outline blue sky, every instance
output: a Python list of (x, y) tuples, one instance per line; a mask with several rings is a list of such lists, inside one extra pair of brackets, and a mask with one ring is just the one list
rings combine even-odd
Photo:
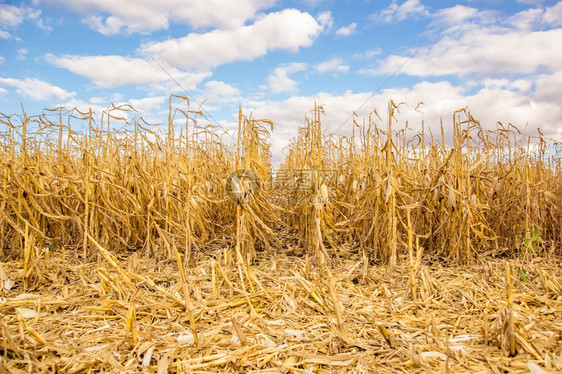
[(91, 108), (100, 114), (111, 104), (130, 103), (154, 124), (167, 121), (168, 94), (190, 94), (193, 110), (202, 103), (210, 123), (231, 130), (236, 128), (237, 107), (274, 121), (273, 145), (274, 159), (280, 162), (282, 151), (317, 101), (325, 106), (324, 124), (327, 130), (347, 134), (351, 127), (350, 115), (354, 110), (362, 119), (375, 108), (383, 114), (389, 100), (404, 102), (397, 125), (420, 128), (422, 120), (437, 132), (441, 116), (448, 132), (453, 111), (467, 106), (485, 128), (495, 128), (496, 122), (511, 123), (534, 135), (539, 127), (547, 137), (562, 139), (562, 8), (562, 2), (522, 0), (459, 1), (388, 0), (292, 0), (206, 0), (33, 0), (0, 3), (0, 113), (21, 113), (21, 103), (29, 114), (38, 114), (44, 108), (59, 106), (82, 109)]

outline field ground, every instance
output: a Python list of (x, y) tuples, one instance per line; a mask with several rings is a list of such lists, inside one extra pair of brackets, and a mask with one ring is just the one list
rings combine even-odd
[[(560, 259), (537, 258), (525, 261), (488, 258), (477, 265), (448, 267), (425, 258), (411, 282), (409, 266), (366, 265), (360, 257), (338, 260), (322, 271), (299, 255), (287, 253), (268, 256), (261, 253), (250, 268), (227, 265), (221, 256), (201, 256), (186, 275), (189, 290), (182, 290), (177, 262), (171, 261), (157, 263), (138, 254), (119, 259), (100, 248), (97, 263), (82, 264), (73, 252), (67, 252), (63, 261), (60, 253), (42, 253), (42, 259), (33, 265), (33, 276), (24, 287), (22, 262), (1, 263), (0, 336), (0, 373), (78, 372), (155, 373), (253, 372), (258, 373), (370, 373), (431, 372), (550, 373), (562, 371), (562, 264)], [(513, 269), (511, 318), (508, 307), (506, 275), (509, 268)], [(510, 336), (515, 340), (516, 356), (509, 358)], [(194, 341), (193, 328), (197, 331), (198, 341)]]

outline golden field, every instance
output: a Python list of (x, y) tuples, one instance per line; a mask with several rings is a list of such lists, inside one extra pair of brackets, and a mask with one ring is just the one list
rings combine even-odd
[(443, 124), (440, 134), (433, 134), (423, 123), (418, 133), (398, 124), (400, 106), (391, 101), (383, 117), (376, 110), (366, 119), (354, 119), (351, 137), (327, 134), (322, 127), (323, 107), (316, 105), (288, 146), (287, 156), (278, 169), (272, 168), (269, 135), (276, 124), (241, 112), (233, 144), (226, 143), (220, 129), (202, 125), (203, 113), (191, 109), (187, 97), (171, 96), (167, 129), (148, 123), (130, 106), (111, 107), (97, 120), (92, 112), (55, 110), (32, 116), (0, 116), (0, 372), (151, 372), (158, 373), (249, 372), (278, 373), (521, 372), (546, 373), (562, 371), (562, 183), (561, 144), (546, 138), (522, 135), (516, 127), (500, 124), (488, 131), (464, 108), (452, 114), (452, 134), (447, 141)]

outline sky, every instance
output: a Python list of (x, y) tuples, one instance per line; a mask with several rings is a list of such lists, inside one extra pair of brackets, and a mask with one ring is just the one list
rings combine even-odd
[(282, 162), (289, 140), (297, 135), (306, 115), (310, 116), (315, 102), (324, 106), (322, 120), (325, 131), (346, 135), (351, 131), (354, 111), (359, 123), (376, 109), (383, 119), (389, 100), (402, 103), (395, 126), (420, 130), (422, 122), (437, 135), (442, 120), (446, 133), (451, 133), (453, 112), (466, 107), (485, 129), (495, 129), (498, 122), (515, 125), (523, 132), (536, 135), (539, 127), (546, 138), (562, 139), (562, 1), (518, 0), (459, 1), (405, 0), (161, 0), (34, 0), (17, 2), (0, 0), (0, 114), (21, 114), (23, 105), (27, 114), (40, 114), (44, 108), (91, 109), (100, 114), (112, 104), (130, 104), (150, 123), (167, 123), (169, 94), (189, 96), (192, 110), (202, 109), (205, 116), (198, 123), (220, 126), (231, 135), (237, 128), (238, 107), (257, 118), (269, 118), (275, 123), (271, 138), (274, 163)]

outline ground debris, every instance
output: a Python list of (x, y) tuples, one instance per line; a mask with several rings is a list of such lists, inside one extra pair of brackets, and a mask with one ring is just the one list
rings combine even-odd
[[(562, 284), (562, 265), (559, 260), (536, 259), (524, 265), (528, 273), (540, 275), (525, 283), (515, 276), (512, 280), (511, 314), (507, 313), (505, 268), (523, 266), (515, 260), (488, 259), (478, 264), (461, 267), (422, 263), (418, 272), (416, 298), (410, 293), (410, 272), (407, 265), (393, 267), (391, 275), (386, 265), (364, 267), (353, 257), (331, 264), (331, 280), (317, 268), (310, 267), (304, 278), (305, 258), (278, 254), (274, 258), (261, 255), (251, 267), (252, 278), (240, 278), (238, 266), (201, 258), (184, 274), (189, 287), (186, 297), (175, 263), (155, 265), (154, 259), (133, 258), (116, 258), (109, 262), (100, 261), (91, 266), (77, 265), (67, 253), (65, 277), (58, 283), (47, 277), (32, 289), (24, 289), (23, 279), (17, 277), (21, 262), (3, 262), (2, 267), (15, 283), (0, 294), (0, 372), (123, 372), (188, 373), (193, 372), (316, 373), (333, 372), (366, 373), (427, 372), (554, 373), (562, 371), (562, 294), (555, 294)], [(517, 354), (510, 358), (504, 347), (509, 319), (512, 318)], [(61, 260), (52, 255), (49, 263), (42, 263), (43, 271), (56, 267)], [(356, 273), (365, 272), (362, 282), (354, 282)], [(189, 303), (193, 320), (193, 325), (187, 308)], [(337, 294), (338, 314), (334, 301)]]

